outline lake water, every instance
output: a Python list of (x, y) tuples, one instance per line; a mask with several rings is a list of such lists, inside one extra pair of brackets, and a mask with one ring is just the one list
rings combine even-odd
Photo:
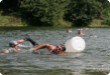
[[(4, 75), (107, 75), (110, 71), (110, 29), (98, 29), (92, 28), (90, 29), (85, 29), (85, 36), (83, 36), (86, 42), (86, 49), (81, 53), (66, 53), (66, 55), (52, 55), (54, 54), (49, 55), (47, 54), (47, 50), (45, 49), (41, 50), (40, 53), (41, 54), (35, 54), (31, 53), (30, 48), (28, 49), (24, 49), (19, 53), (11, 53), (4, 55), (0, 55), (0, 72)], [(66, 30), (44, 30), (28, 30), (26, 31), (22, 30), (2, 31), (0, 31), (0, 50), (3, 50), (10, 47), (8, 47), (8, 42), (11, 40), (23, 38), (29, 36), (33, 39), (39, 43), (48, 43), (57, 45), (62, 43), (64, 44), (66, 40), (67, 40), (77, 35), (77, 29), (73, 29), (73, 32), (69, 33), (66, 32)], [(90, 37), (91, 34), (95, 36), (96, 37), (90, 38)], [(31, 45), (27, 42), (23, 43), (30, 46)]]

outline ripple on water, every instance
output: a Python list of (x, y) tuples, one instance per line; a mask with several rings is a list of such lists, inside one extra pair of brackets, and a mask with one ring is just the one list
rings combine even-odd
[[(85, 39), (86, 43), (86, 48), (84, 52), (78, 54), (72, 53), (68, 53), (60, 55), (48, 55), (46, 54), (47, 50), (46, 49), (42, 50), (41, 49), (41, 54), (32, 54), (28, 49), (24, 49), (21, 53), (15, 53), (4, 55), (0, 55), (0, 72), (2, 72), (6, 75), (31, 75), (29, 74), (34, 75), (102, 75), (107, 74), (110, 69), (110, 64), (109, 66), (110, 60), (110, 45), (109, 47), (110, 39), (110, 35), (106, 35), (109, 34), (110, 29), (90, 29), (84, 34), (86, 34), (83, 38)], [(49, 43), (54, 44), (56, 45), (61, 43), (65, 43), (66, 40), (71, 38), (76, 35), (76, 30), (74, 29), (72, 33), (66, 33), (66, 31), (65, 30), (53, 31), (16, 31), (15, 29), (15, 32), (10, 31), (8, 32), (0, 32), (1, 33), (0, 37), (0, 41), (5, 41), (2, 43), (0, 43), (0, 49), (8, 48), (8, 43), (10, 40), (22, 38), (29, 36), (33, 39), (39, 43)], [(89, 38), (90, 33), (97, 35), (97, 38)], [(12, 34), (15, 35), (17, 36), (12, 36)], [(27, 42), (26, 44), (28, 44)], [(20, 33), (22, 34), (19, 34)]]

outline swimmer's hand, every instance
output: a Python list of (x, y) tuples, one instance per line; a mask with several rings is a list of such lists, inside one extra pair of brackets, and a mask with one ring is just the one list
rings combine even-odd
[(40, 54), (39, 51), (35, 50), (34, 49), (33, 47), (32, 49), (30, 49), (31, 52), (35, 54)]
[(41, 54), (38, 52), (34, 52), (34, 51), (31, 53), (36, 54)]
[(40, 54), (40, 52), (38, 51), (32, 51), (32, 53), (36, 54)]
[(16, 52), (20, 52), (22, 50), (19, 48), (14, 51)]
[(50, 50), (50, 52), (49, 50), (47, 54), (50, 55), (51, 55), (53, 50)]

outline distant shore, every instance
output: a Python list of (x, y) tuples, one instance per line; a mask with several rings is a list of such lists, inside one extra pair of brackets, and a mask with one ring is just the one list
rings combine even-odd
[[(31, 28), (29, 27), (36, 29), (34, 28), (39, 28), (37, 29), (41, 28), (45, 29), (46, 27), (47, 29), (52, 27), (53, 29), (58, 29), (62, 28), (60, 29), (64, 28), (77, 28), (73, 26), (74, 27), (69, 26), (71, 25), (66, 26), (64, 25), (63, 27), (63, 25), (59, 27), (55, 26), (51, 27), (53, 26), (51, 26), (45, 25), (47, 26), (42, 26), (38, 25), (37, 27), (37, 25), (35, 26), (27, 24), (27, 23), (20, 18), (17, 18), (13, 16), (4, 16), (0, 15), (0, 29), (5, 28), (15, 28), (19, 29), (20, 28)], [(90, 28), (110, 28), (110, 25), (104, 25), (102, 24), (103, 20), (94, 19), (88, 26)]]

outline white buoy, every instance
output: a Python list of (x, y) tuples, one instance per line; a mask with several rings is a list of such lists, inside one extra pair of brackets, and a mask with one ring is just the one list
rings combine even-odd
[(110, 75), (110, 73), (108, 74), (109, 75)]
[(1, 3), (2, 0), (0, 0)]
[(85, 49), (86, 43), (85, 45), (85, 40), (81, 37), (78, 36), (74, 37), (66, 41), (65, 46), (66, 48), (66, 52), (81, 52)]
[(2, 75), (1, 72), (0, 75)]

